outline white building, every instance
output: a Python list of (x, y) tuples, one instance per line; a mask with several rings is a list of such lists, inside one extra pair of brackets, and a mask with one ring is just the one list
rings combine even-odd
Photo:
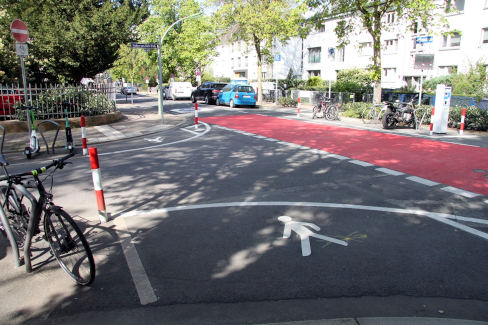
[[(456, 3), (459, 13), (447, 15), (451, 30), (460, 30), (462, 34), (456, 34), (451, 36), (433, 35), (431, 43), (417, 44), (416, 38), (428, 35), (420, 30), (414, 34), (400, 26), (391, 32), (382, 33), (382, 88), (398, 88), (409, 85), (418, 86), (422, 71), (413, 68), (415, 54), (434, 54), (434, 63), (433, 70), (423, 70), (423, 78), (429, 78), (449, 74), (454, 67), (461, 71), (466, 71), (470, 63), (475, 63), (480, 60), (488, 64), (488, 0), (457, 0)], [(337, 71), (354, 67), (365, 68), (372, 63), (372, 37), (366, 32), (350, 38), (350, 45), (337, 50), (337, 38), (333, 30), (338, 22), (335, 18), (325, 21), (323, 28), (311, 34), (305, 39), (293, 39), (286, 45), (278, 46), (274, 52), (281, 54), (281, 61), (267, 67), (263, 67), (263, 78), (285, 78), (290, 70), (303, 79), (307, 79), (311, 76), (319, 76), (324, 80), (336, 80)], [(255, 51), (241, 42), (218, 45), (219, 55), (213, 66), (214, 76), (225, 77), (243, 76), (252, 80), (257, 78), (257, 60)], [(394, 13), (387, 13), (384, 17), (385, 23), (395, 22), (396, 18)]]

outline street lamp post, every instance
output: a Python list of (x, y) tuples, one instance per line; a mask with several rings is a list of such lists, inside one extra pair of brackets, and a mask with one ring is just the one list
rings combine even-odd
[(158, 73), (159, 83), (158, 87), (159, 91), (158, 102), (158, 114), (161, 115), (162, 121), (164, 124), (163, 105), (162, 83), (163, 82), (162, 71), (161, 50), (164, 39), (164, 38), (168, 32), (173, 26), (182, 21), (186, 19), (193, 18), (197, 18), (204, 14), (200, 13), (197, 13), (184, 18), (180, 19), (175, 22), (167, 29), (162, 38), (161, 39), (161, 35), (159, 38), (158, 55), (158, 65), (159, 69)]

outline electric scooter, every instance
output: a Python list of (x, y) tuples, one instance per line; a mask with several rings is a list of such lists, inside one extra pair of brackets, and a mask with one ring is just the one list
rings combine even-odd
[(31, 159), (32, 155), (33, 154), (37, 154), (40, 150), (41, 147), (36, 132), (34, 123), (35, 119), (34, 113), (31, 109), (40, 109), (36, 107), (23, 107), (21, 108), (26, 110), (28, 124), (30, 128), (30, 142), (29, 147), (25, 147), (24, 154), (26, 155), (27, 159)]
[(66, 150), (70, 152), (70, 153), (74, 151), (75, 147), (75, 144), (72, 136), (71, 129), (69, 125), (68, 112), (66, 108), (65, 107), (64, 111), (66, 115), (65, 119), (66, 123), (66, 147), (65, 145)]

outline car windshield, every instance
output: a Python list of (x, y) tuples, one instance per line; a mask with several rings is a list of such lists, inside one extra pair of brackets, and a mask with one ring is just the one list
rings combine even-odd
[(229, 85), (225, 86), (222, 90), (222, 92), (227, 92), (233, 89), (234, 85)]
[(252, 86), (239, 86), (238, 88), (238, 92), (247, 92), (245, 93), (253, 92), (253, 90)]
[(227, 84), (214, 84), (215, 88), (215, 89), (219, 90), (223, 89), (226, 85)]

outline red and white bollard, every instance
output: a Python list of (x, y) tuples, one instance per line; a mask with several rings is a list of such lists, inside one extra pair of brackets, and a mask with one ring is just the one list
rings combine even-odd
[(88, 153), (86, 135), (86, 129), (85, 120), (85, 116), (82, 115), (81, 118), (81, 124), (82, 142), (83, 152), (83, 156), (86, 156)]
[(433, 119), (435, 112), (435, 107), (432, 107), (431, 119), (430, 130), (429, 135), (432, 135), (433, 133)]
[(89, 154), (91, 165), (92, 171), (92, 175), (97, 201), (98, 210), (101, 223), (105, 223), (109, 221), (108, 220), (105, 203), (102, 184), (97, 149), (96, 147), (90, 147), (89, 150)]
[(195, 130), (199, 129), (198, 128), (198, 104), (199, 103), (195, 102)]
[(297, 117), (301, 117), (300, 116), (301, 100), (299, 96), (297, 106)]
[(465, 120), (466, 108), (463, 108), (462, 111), (461, 122), (459, 134), (460, 133), (461, 136), (463, 133), (465, 124)]

